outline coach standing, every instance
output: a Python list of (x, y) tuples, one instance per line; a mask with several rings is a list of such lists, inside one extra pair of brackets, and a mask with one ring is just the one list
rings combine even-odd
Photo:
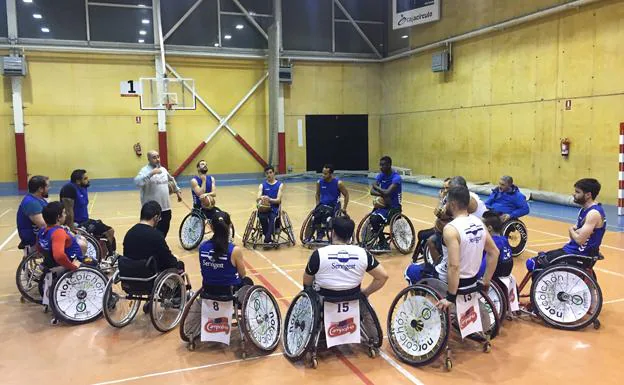
[(171, 218), (171, 205), (169, 197), (169, 182), (173, 183), (173, 189), (177, 196), (178, 202), (182, 201), (181, 191), (174, 179), (165, 168), (160, 165), (160, 157), (158, 151), (152, 150), (147, 153), (149, 163), (140, 170), (138, 174), (134, 179), (135, 184), (141, 189), (140, 194), (141, 206), (150, 201), (155, 201), (159, 203), (162, 209), (161, 219), (156, 228), (163, 233), (165, 238), (169, 230)]

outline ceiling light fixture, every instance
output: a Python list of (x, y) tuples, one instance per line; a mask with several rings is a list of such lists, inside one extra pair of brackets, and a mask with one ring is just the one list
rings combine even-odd
[(41, 31), (45, 33), (49, 33), (50, 31), (50, 29), (46, 27), (42, 27), (41, 30)]
[(42, 19), (42, 15), (40, 14), (33, 14), (33, 18), (38, 19)]
[(148, 33), (144, 30), (140, 30), (139, 33), (139, 34), (144, 36), (145, 35)]
[(404, 35), (400, 38), (405, 39), (406, 39), (410, 36), (407, 35)]
[(142, 24), (150, 24), (150, 20), (148, 19), (142, 19)]
[(138, 43), (143, 43), (146, 41), (143, 39), (138, 39)]
[(241, 24), (237, 24), (235, 28), (238, 30), (241, 30), (245, 27)]
[(233, 37), (230, 35), (226, 35), (225, 34), (224, 39), (229, 40)]

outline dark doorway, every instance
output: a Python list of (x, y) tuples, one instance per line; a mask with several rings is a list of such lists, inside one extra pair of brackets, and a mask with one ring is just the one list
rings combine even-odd
[(368, 115), (306, 115), (306, 151), (307, 171), (321, 172), (324, 164), (329, 163), (333, 164), (336, 170), (368, 170)]

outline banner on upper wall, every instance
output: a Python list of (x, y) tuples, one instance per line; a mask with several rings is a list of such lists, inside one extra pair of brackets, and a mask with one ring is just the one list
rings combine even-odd
[(393, 8), (393, 29), (398, 29), (431, 22), (440, 20), (440, 6), (441, 0), (392, 0)]

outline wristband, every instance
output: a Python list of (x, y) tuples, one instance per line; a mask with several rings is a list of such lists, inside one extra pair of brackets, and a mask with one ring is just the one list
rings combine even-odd
[(456, 294), (452, 294), (448, 292), (447, 293), (446, 300), (452, 303), (455, 303), (457, 295)]

